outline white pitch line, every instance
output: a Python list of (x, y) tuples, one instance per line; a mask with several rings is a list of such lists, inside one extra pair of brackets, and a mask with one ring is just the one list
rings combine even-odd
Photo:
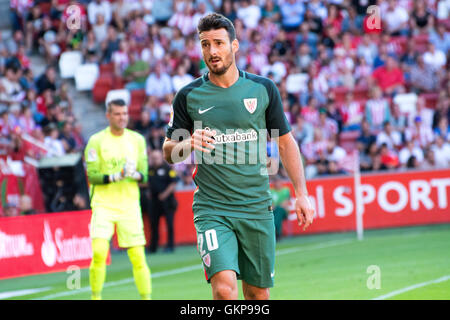
[(0, 292), (0, 300), (9, 298), (22, 296), (29, 295), (41, 292), (50, 290), (52, 288), (50, 287), (45, 287), (41, 288), (25, 289), (12, 291)]
[(356, 240), (348, 239), (342, 239), (344, 240), (328, 241), (330, 242), (321, 243), (317, 245), (309, 247), (295, 247), (278, 250), (276, 253), (277, 256), (280, 255), (288, 254), (296, 252), (305, 251), (310, 251), (325, 248), (332, 247), (353, 242)]
[[(152, 279), (187, 272), (203, 268), (201, 264), (193, 265), (176, 269), (154, 273), (150, 274)], [(80, 289), (69, 291), (60, 292), (48, 295), (43, 297), (37, 298), (34, 300), (48, 300), (68, 296), (74, 295), (87, 292), (90, 292), (90, 287), (86, 287)], [(134, 277), (128, 278), (116, 281), (107, 282), (104, 284), (104, 288), (118, 286), (125, 284), (132, 283), (134, 282)]]
[(387, 299), (400, 294), (426, 286), (443, 282), (449, 280), (450, 280), (450, 275), (447, 275), (437, 279), (424, 282), (410, 286), (390, 292), (390, 293), (385, 294), (371, 300), (382, 300)]
[[(355, 240), (346, 239), (346, 240), (331, 241), (323, 243), (314, 246), (303, 248), (305, 247), (283, 249), (276, 252), (276, 255), (282, 255), (302, 251), (306, 251), (320, 249), (348, 243)], [(152, 279), (172, 275), (183, 273), (203, 268), (201, 264), (198, 264), (189, 266), (175, 269), (171, 270), (158, 272), (151, 275)], [(60, 292), (37, 298), (34, 300), (46, 300), (79, 294), (81, 293), (90, 292), (90, 287), (86, 287), (80, 289), (69, 291)], [(134, 282), (134, 278), (131, 277), (121, 280), (109, 282), (105, 282), (104, 288), (110, 287), (117, 286)]]

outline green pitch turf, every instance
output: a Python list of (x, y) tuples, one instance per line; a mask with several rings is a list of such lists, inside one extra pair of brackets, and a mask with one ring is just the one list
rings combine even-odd
[[(364, 241), (357, 241), (355, 233), (343, 233), (302, 236), (282, 239), (277, 245), (277, 252), (275, 274), (275, 286), (271, 291), (271, 299), (450, 299), (450, 224), (366, 231)], [(200, 261), (195, 246), (178, 246), (173, 254), (160, 253), (147, 256), (152, 273), (153, 299), (211, 299), (210, 285), (206, 283)], [(0, 297), (9, 294), (9, 299), (89, 299), (88, 269), (82, 269), (81, 274), (81, 288), (69, 290), (67, 284), (69, 273), (58, 273), (4, 280), (0, 280)], [(139, 298), (132, 276), (131, 266), (125, 251), (113, 252), (111, 265), (107, 269), (107, 277), (103, 294), (103, 299), (118, 299), (122, 300)], [(369, 289), (367, 283), (371, 284), (374, 276), (379, 276), (379, 289), (375, 288)], [(41, 289), (40, 293), (19, 292), (26, 289)], [(379, 270), (376, 275), (371, 270)]]

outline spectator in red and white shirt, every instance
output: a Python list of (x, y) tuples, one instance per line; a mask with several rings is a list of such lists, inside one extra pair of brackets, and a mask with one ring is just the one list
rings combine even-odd
[(328, 146), (328, 142), (323, 136), (322, 130), (315, 128), (314, 131), (314, 139), (312, 142), (306, 143), (301, 146), (302, 155), (304, 155), (306, 162), (305, 171), (305, 175), (310, 178), (314, 177), (318, 172), (316, 165), (317, 162), (326, 155), (326, 151)]
[(383, 98), (381, 89), (376, 86), (371, 89), (371, 98), (366, 102), (365, 111), (365, 117), (370, 126), (372, 131), (376, 132), (381, 130), (384, 122), (389, 121), (390, 123), (391, 118), (391, 114), (389, 104), (387, 100)]
[(348, 91), (346, 94), (345, 102), (340, 106), (339, 111), (341, 115), (343, 124), (343, 130), (346, 131), (355, 130), (359, 130), (361, 122), (364, 116), (364, 111), (363, 107), (360, 102), (353, 99), (353, 95), (352, 91)]
[(420, 116), (416, 116), (414, 120), (414, 124), (405, 129), (405, 141), (415, 141), (416, 145), (417, 145), (424, 149), (429, 147), (434, 140), (434, 136), (431, 127), (424, 124)]
[(308, 122), (312, 124), (313, 125), (317, 125), (319, 122), (319, 117), (318, 102), (316, 98), (312, 96), (310, 96), (308, 100), (308, 104), (307, 105), (302, 107), (301, 112), (302, 117)]
[(121, 39), (119, 46), (119, 50), (114, 52), (112, 56), (112, 61), (114, 64), (114, 70), (116, 75), (121, 77), (123, 73), (128, 66), (129, 64), (129, 55), (130, 51), (128, 42), (124, 39), (122, 41)]
[(316, 126), (320, 129), (321, 129), (326, 140), (334, 140), (338, 132), (338, 126), (337, 122), (333, 119), (327, 116), (327, 110), (324, 108), (320, 108), (319, 111), (319, 118), (318, 122)]
[(181, 30), (182, 33), (185, 37), (195, 31), (194, 18), (192, 14), (193, 9), (191, 3), (186, 1), (183, 6), (179, 6), (173, 16), (169, 19), (168, 24), (171, 27), (176, 27)]
[(250, 52), (248, 56), (248, 61), (258, 74), (260, 74), (262, 69), (268, 65), (269, 64), (267, 56), (263, 51), (263, 49), (261, 43), (257, 43), (255, 46), (255, 50)]

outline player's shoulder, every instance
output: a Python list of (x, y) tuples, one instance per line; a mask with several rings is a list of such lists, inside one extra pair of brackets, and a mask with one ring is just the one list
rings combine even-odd
[(262, 85), (268, 90), (274, 90), (276, 87), (275, 83), (270, 79), (266, 77), (259, 75), (247, 72), (245, 72), (245, 79), (255, 82)]
[(125, 132), (126, 132), (128, 136), (132, 137), (133, 139), (140, 140), (144, 140), (145, 142), (145, 137), (140, 133), (134, 130), (133, 130), (126, 128), (125, 127)]
[(181, 97), (185, 98), (192, 90), (199, 87), (205, 82), (203, 76), (202, 76), (193, 80), (189, 83), (184, 86), (181, 89), (180, 88), (176, 94), (176, 97)]
[(92, 143), (91, 144), (99, 141), (102, 140), (105, 136), (107, 128), (105, 128), (95, 133), (89, 138), (88, 143)]

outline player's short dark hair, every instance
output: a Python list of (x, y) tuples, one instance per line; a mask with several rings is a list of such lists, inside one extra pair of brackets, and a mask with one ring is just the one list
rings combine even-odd
[(116, 99), (109, 101), (107, 104), (107, 112), (110, 112), (113, 105), (116, 106), (127, 106), (126, 102), (122, 99)]
[(236, 39), (236, 32), (233, 23), (229, 19), (222, 15), (217, 13), (211, 13), (201, 18), (198, 24), (197, 29), (198, 35), (202, 32), (213, 30), (217, 30), (223, 28), (226, 30), (229, 36), (230, 42)]

